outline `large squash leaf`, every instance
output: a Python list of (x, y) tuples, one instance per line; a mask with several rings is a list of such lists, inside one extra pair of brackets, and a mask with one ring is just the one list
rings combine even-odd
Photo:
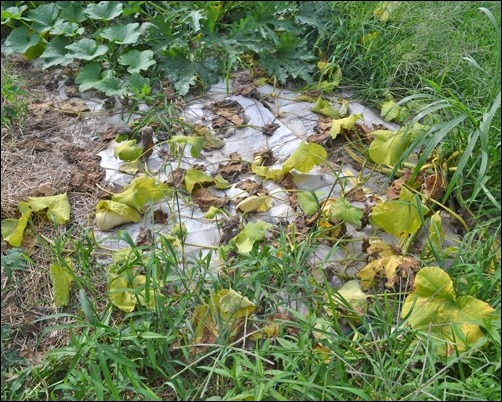
[(29, 201), (28, 203), (31, 209), (36, 212), (41, 211), (47, 209), (46, 213), (48, 218), (53, 222), (60, 225), (64, 224), (68, 222), (70, 218), (70, 204), (68, 198), (67, 193), (57, 195), (53, 196), (41, 197), (29, 197)]
[(490, 305), (471, 296), (465, 296), (457, 297), (450, 277), (444, 270), (438, 267), (423, 267), (416, 275), (414, 291), (406, 299), (401, 312), (402, 317), (408, 317), (408, 322), (413, 328), (429, 334), (431, 342), (437, 346), (440, 353), (444, 355), (451, 355), (456, 349), (461, 351), (483, 338), (482, 325), (489, 325), (491, 320), (501, 318), (494, 315), (495, 311)]
[(125, 188), (123, 192), (112, 195), (112, 201), (122, 203), (136, 209), (138, 211), (142, 211), (146, 204), (150, 202), (154, 203), (159, 201), (171, 191), (165, 183), (159, 181), (152, 177), (145, 175), (140, 175), (132, 180)]

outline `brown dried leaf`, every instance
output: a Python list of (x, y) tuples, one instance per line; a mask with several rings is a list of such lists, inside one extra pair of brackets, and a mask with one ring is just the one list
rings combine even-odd
[(263, 134), (267, 135), (268, 136), (272, 136), (275, 130), (279, 128), (280, 126), (279, 124), (273, 123), (267, 123), (269, 124), (265, 124), (262, 129)]
[(427, 176), (424, 183), (422, 184), (421, 191), (425, 195), (426, 199), (431, 198), (435, 200), (438, 200), (442, 198), (445, 189), (447, 185), (446, 181), (441, 174), (433, 174)]
[(401, 188), (407, 181), (411, 176), (412, 173), (410, 169), (405, 169), (404, 174), (399, 178), (393, 181), (391, 185), (389, 187), (386, 195), (388, 200), (394, 200), (399, 199), (400, 195)]
[(153, 151), (154, 143), (153, 136), (154, 132), (152, 127), (150, 126), (146, 126), (140, 129), (142, 144), (142, 155), (141, 159), (144, 161), (148, 160)]
[(217, 114), (216, 118), (212, 120), (212, 124), (214, 128), (224, 127), (230, 125), (234, 125), (239, 126), (245, 124), (246, 120), (245, 112), (243, 108), (237, 101), (229, 99), (225, 99), (225, 100), (213, 102), (206, 106), (207, 109)]
[(235, 186), (235, 187), (243, 190), (248, 192), (250, 196), (251, 195), (254, 195), (258, 193), (265, 194), (263, 195), (268, 195), (268, 190), (260, 183), (258, 183), (250, 179), (246, 179)]
[(141, 227), (138, 235), (136, 238), (135, 244), (138, 246), (145, 245), (152, 245), (153, 241), (152, 231), (149, 229), (142, 227)]
[(227, 201), (225, 197), (220, 197), (214, 194), (210, 191), (202, 187), (195, 190), (191, 193), (193, 201), (198, 204), (199, 208), (204, 212), (207, 212), (211, 206), (217, 208), (221, 208)]
[(61, 103), (60, 108), (61, 112), (65, 113), (78, 115), (82, 113), (82, 112), (86, 112), (90, 110), (89, 107), (86, 102), (79, 98), (71, 98)]
[(168, 186), (182, 187), (183, 185), (186, 172), (186, 170), (182, 168), (176, 168), (174, 171), (169, 173), (165, 182)]

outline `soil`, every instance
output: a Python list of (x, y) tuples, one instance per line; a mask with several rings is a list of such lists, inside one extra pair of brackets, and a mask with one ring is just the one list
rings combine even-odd
[[(104, 197), (104, 186), (98, 186), (106, 174), (96, 154), (107, 146), (111, 137), (90, 128), (84, 123), (85, 111), (84, 102), (76, 96), (75, 86), (68, 86), (67, 95), (69, 99), (61, 100), (59, 89), (61, 80), (66, 77), (63, 69), (43, 70), (34, 63), (15, 56), (6, 58), (2, 54), (2, 69), (17, 77), (27, 95), (27, 112), (25, 117), (8, 128), (2, 127), (1, 156), (1, 219), (19, 218), (18, 203), (32, 197), (48, 196), (67, 193), (71, 207), (71, 222), (63, 228), (57, 228), (36, 216), (33, 223), (37, 229), (36, 233), (26, 230), (23, 249), (32, 262), (28, 267), (13, 267), (9, 276), (2, 263), (2, 312), (1, 317), (3, 349), (13, 351), (20, 356), (35, 361), (44, 351), (65, 342), (59, 331), (52, 331), (40, 338), (42, 331), (55, 320), (36, 321), (41, 317), (60, 312), (54, 305), (50, 275), (50, 264), (54, 259), (54, 245), (46, 239), (54, 239), (56, 234), (70, 239), (73, 228), (88, 228), (93, 226), (97, 200)], [(6, 242), (2, 240), (2, 260), (10, 250)], [(4, 346), (4, 328), (10, 328), (8, 340)], [(4, 358), (4, 350), (2, 350), (2, 366)]]

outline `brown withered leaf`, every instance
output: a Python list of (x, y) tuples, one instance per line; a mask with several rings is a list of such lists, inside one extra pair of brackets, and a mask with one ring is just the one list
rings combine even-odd
[(156, 209), (153, 213), (153, 220), (155, 224), (164, 225), (168, 222), (168, 214), (163, 211), (161, 210), (163, 209)]
[(393, 181), (391, 185), (389, 187), (386, 195), (388, 200), (394, 200), (399, 199), (401, 188), (408, 180), (411, 176), (412, 173), (410, 169), (405, 169), (404, 174), (399, 178)]
[(222, 165), (220, 164), (215, 174), (220, 174), (223, 178), (231, 183), (236, 183), (239, 179), (239, 175), (243, 173), (248, 173), (248, 165), (241, 162), (237, 163), (231, 163), (233, 164)]
[(186, 170), (182, 168), (176, 168), (174, 171), (169, 173), (165, 182), (168, 186), (182, 187), (184, 182), (184, 178), (186, 173)]
[(248, 192), (250, 196), (251, 195), (255, 195), (258, 193), (260, 193), (264, 195), (268, 195), (268, 191), (262, 184), (250, 179), (246, 179), (235, 186), (235, 187), (243, 190)]
[(330, 137), (330, 131), (332, 124), (333, 119), (332, 118), (320, 115), (318, 121), (318, 123), (314, 129), (314, 134), (308, 136), (307, 141), (320, 144), (324, 144)]
[(137, 237), (136, 238), (135, 244), (138, 246), (145, 245), (152, 245), (153, 241), (152, 231), (149, 229), (142, 227), (141, 227)]
[(71, 98), (61, 103), (60, 108), (61, 112), (70, 114), (74, 114), (78, 115), (82, 113), (82, 112), (86, 112), (90, 110), (89, 107), (85, 101), (79, 98)]
[(259, 92), (255, 86), (253, 85), (244, 85), (242, 86), (234, 89), (232, 93), (234, 95), (241, 95), (246, 97), (255, 99), (259, 100), (261, 96)]
[(258, 163), (253, 162), (253, 164), (257, 164), (261, 166), (270, 166), (274, 165), (277, 159), (273, 156), (273, 154), (272, 150), (264, 150), (256, 152), (253, 154), (254, 160), (259, 159), (262, 161)]
[(143, 153), (141, 159), (144, 161), (148, 160), (153, 151), (154, 143), (153, 136), (154, 132), (152, 127), (150, 126), (146, 126), (140, 129), (142, 144), (142, 149)]
[(425, 179), (424, 183), (422, 185), (421, 190), (427, 199), (431, 198), (435, 200), (440, 200), (444, 193), (447, 184), (443, 176), (444, 175), (438, 174), (440, 173), (436, 174), (428, 175)]
[(364, 202), (368, 199), (364, 191), (361, 187), (354, 187), (346, 194), (345, 195), (345, 199), (350, 202), (356, 201), (360, 202)]
[(194, 202), (198, 205), (202, 212), (207, 212), (210, 208), (212, 206), (216, 208), (221, 208), (227, 201), (225, 197), (220, 197), (216, 195), (207, 189), (202, 187), (197, 189), (192, 192), (192, 198)]
[(272, 136), (276, 129), (277, 129), (281, 126), (279, 124), (273, 123), (268, 123), (264, 125), (262, 129), (263, 134), (267, 135), (268, 136)]
[(234, 125), (238, 126), (246, 124), (246, 118), (245, 113), (243, 108), (237, 101), (229, 99), (225, 99), (225, 100), (213, 102), (207, 105), (206, 104), (206, 108), (211, 111), (217, 115), (212, 121), (213, 128), (217, 128), (224, 127), (230, 125)]
[(222, 234), (219, 243), (219, 245), (223, 245), (227, 244), (229, 240), (236, 236), (239, 232), (240, 220), (239, 216), (234, 216), (234, 217), (228, 220), (221, 228), (221, 232)]

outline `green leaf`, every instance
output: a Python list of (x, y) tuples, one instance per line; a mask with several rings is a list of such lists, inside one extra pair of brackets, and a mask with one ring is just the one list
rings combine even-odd
[(82, 35), (84, 33), (85, 29), (78, 24), (74, 22), (69, 22), (62, 19), (58, 19), (54, 24), (50, 31), (50, 34), (55, 36), (57, 35), (61, 35), (66, 37), (70, 37), (78, 35)]
[(397, 131), (383, 130), (377, 130), (372, 133), (372, 135), (377, 135), (370, 145), (368, 151), (370, 157), (374, 162), (382, 164), (392, 165), (396, 163), (412, 141), (411, 135), (401, 130)]
[(125, 275), (120, 275), (110, 280), (108, 289), (109, 293), (108, 293), (110, 301), (121, 310), (128, 313), (133, 311), (137, 303), (137, 299), (128, 283), (128, 277)]
[[(139, 23), (130, 23), (126, 25), (116, 24), (104, 29), (100, 36), (113, 42), (119, 44), (136, 44), (141, 35), (139, 28)], [(140, 52), (136, 50), (136, 52)]]
[(259, 212), (263, 212), (268, 210), (272, 206), (273, 202), (272, 198), (270, 196), (260, 195), (251, 195), (238, 203), (235, 209), (245, 212), (252, 212), (254, 211)]
[(223, 190), (230, 188), (232, 185), (230, 182), (223, 178), (221, 174), (218, 174), (213, 178), (214, 182), (215, 188)]
[(148, 70), (148, 68), (157, 63), (153, 58), (154, 53), (150, 50), (141, 51), (133, 50), (120, 56), (118, 60), (120, 64), (128, 66), (127, 71), (131, 74), (138, 73), (142, 70)]
[(57, 307), (61, 307), (69, 305), (70, 290), (71, 284), (73, 280), (73, 276), (69, 271), (67, 267), (62, 266), (55, 264), (51, 264), (50, 269), (54, 292), (54, 302)]
[(191, 156), (195, 158), (198, 157), (201, 151), (204, 144), (204, 137), (198, 136), (193, 137), (176, 135), (171, 137), (170, 141), (176, 143), (183, 143), (190, 144), (191, 146), (190, 152)]
[(124, 84), (122, 80), (113, 76), (108, 76), (95, 83), (93, 87), (96, 88), (95, 89), (104, 93), (108, 96), (119, 96), (123, 95), (127, 93), (127, 89)]
[(442, 354), (447, 355), (454, 353), (455, 349), (464, 350), (484, 336), (480, 324), (484, 322), (487, 326), (492, 319), (501, 319), (495, 315), (495, 310), (488, 304), (471, 296), (457, 297), (450, 277), (444, 270), (438, 267), (431, 266), (422, 268), (415, 277), (414, 290), (406, 299), (402, 308), (401, 317), (408, 317), (408, 321), (412, 328), (422, 331), (430, 336), (430, 341), (437, 346)]
[(327, 159), (327, 153), (323, 146), (315, 143), (302, 142), (298, 147), (283, 164), (283, 172), (288, 172), (293, 168), (302, 173), (308, 173), (312, 168), (321, 164)]
[(121, 15), (123, 6), (121, 2), (113, 1), (102, 1), (96, 5), (92, 3), (87, 5), (87, 7), (84, 11), (84, 13), (93, 19), (104, 20), (106, 21), (111, 20)]
[(75, 84), (79, 84), (79, 88), (80, 92), (83, 92), (94, 87), (101, 79), (101, 66), (97, 63), (93, 62), (85, 65), (80, 71), (75, 80)]
[(9, 243), (12, 247), (20, 247), (22, 243), (25, 229), (27, 225), (32, 212), (31, 208), (29, 206), (27, 202), (20, 201), (18, 207), (22, 215), (19, 219), (6, 219), (2, 220), (1, 225), (2, 238)]
[(72, 62), (75, 58), (68, 56), (68, 52), (65, 47), (72, 42), (70, 39), (63, 36), (56, 36), (48, 43), (46, 48), (44, 52), (40, 56), (44, 61), (43, 69), (46, 69), (50, 67), (55, 65), (66, 66)]
[(59, 8), (53, 3), (41, 5), (35, 9), (29, 10), (27, 15), (32, 22), (31, 29), (37, 32), (42, 34), (52, 29), (55, 21), (59, 13)]
[(67, 193), (57, 195), (53, 196), (41, 197), (28, 197), (29, 205), (33, 211), (37, 212), (47, 209), (46, 213), (48, 218), (53, 222), (59, 225), (69, 222), (70, 216), (70, 204), (68, 198)]
[(330, 204), (330, 216), (338, 218), (348, 223), (360, 224), (363, 216), (363, 211), (360, 209), (351, 205), (345, 198), (341, 197)]
[(80, 23), (86, 20), (87, 16), (84, 13), (84, 8), (80, 2), (74, 1), (59, 1), (55, 3), (61, 10), (60, 17), (70, 22)]
[(151, 89), (150, 79), (146, 77), (142, 77), (139, 73), (133, 73), (128, 83), (128, 88), (138, 97), (149, 95), (151, 93)]
[(304, 213), (308, 216), (312, 215), (319, 211), (319, 201), (317, 195), (312, 191), (298, 191), (296, 194), (298, 198), (298, 202), (300, 207)]
[(138, 211), (140, 211), (150, 202), (154, 203), (159, 201), (168, 194), (170, 193), (170, 189), (166, 184), (146, 175), (140, 175), (132, 180), (125, 188), (123, 192), (113, 195), (112, 200), (116, 202), (122, 203), (136, 209)]
[(70, 50), (70, 56), (79, 59), (87, 60), (89, 61), (106, 54), (109, 50), (108, 46), (104, 45), (97, 45), (96, 41), (92, 39), (87, 38), (83, 38), (78, 41), (66, 46), (66, 49)]
[(185, 186), (188, 192), (191, 193), (196, 185), (198, 184), (202, 186), (209, 184), (213, 184), (214, 182), (213, 178), (209, 176), (203, 172), (197, 169), (189, 168), (186, 172), (184, 180), (185, 180)]
[(11, 22), (11, 20), (17, 20), (21, 19), (23, 13), (28, 7), (27, 5), (23, 5), (19, 7), (10, 7), (1, 10), (1, 18), (2, 22), (1, 23), (2, 25), (7, 24)]
[(123, 203), (110, 200), (100, 200), (96, 207), (96, 223), (99, 229), (103, 231), (106, 231), (123, 224), (133, 222), (140, 222), (141, 216), (137, 210)]
[(234, 243), (237, 248), (239, 253), (244, 254), (248, 254), (252, 249), (255, 243), (264, 239), (266, 230), (273, 226), (272, 224), (261, 221), (258, 221), (254, 223), (247, 223), (243, 230), (233, 238)]
[(142, 148), (137, 144), (137, 140), (133, 139), (134, 140), (129, 140), (123, 141), (115, 146), (114, 151), (114, 157), (124, 161), (133, 161), (139, 159), (142, 153)]
[(399, 238), (403, 236), (417, 232), (422, 225), (422, 216), (425, 216), (429, 211), (427, 207), (421, 203), (417, 197), (414, 197), (412, 193), (404, 187), (401, 187), (400, 200), (393, 200), (378, 204), (373, 207), (370, 218), (371, 225), (378, 226), (387, 232)]
[(330, 136), (334, 139), (335, 139), (342, 129), (350, 130), (354, 128), (355, 126), (356, 121), (363, 118), (363, 114), (359, 114), (353, 115), (343, 118), (339, 119), (334, 119), (332, 123), (332, 126), (330, 130)]
[(319, 96), (314, 106), (311, 110), (312, 110), (312, 112), (318, 113), (325, 116), (334, 118), (338, 119), (341, 117), (339, 112), (334, 109), (328, 101)]
[(25, 54), (29, 49), (36, 46), (42, 39), (39, 33), (35, 32), (31, 30), (27, 27), (23, 25), (12, 30), (8, 36), (5, 41), (5, 54), (7, 55), (15, 53)]

